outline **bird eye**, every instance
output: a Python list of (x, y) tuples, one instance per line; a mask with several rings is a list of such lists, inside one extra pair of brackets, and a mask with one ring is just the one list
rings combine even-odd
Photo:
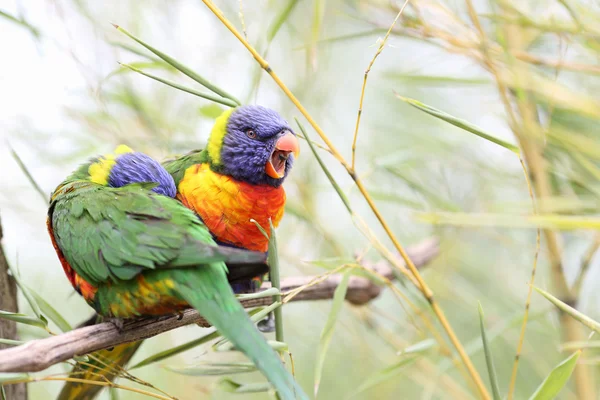
[(247, 129), (249, 130), (246, 130), (246, 134), (249, 138), (254, 139), (258, 136), (257, 135), (255, 131), (251, 129)]

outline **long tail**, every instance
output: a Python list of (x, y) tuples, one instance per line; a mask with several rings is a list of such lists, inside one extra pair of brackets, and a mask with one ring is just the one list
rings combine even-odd
[[(103, 350), (92, 353), (87, 363), (83, 364), (78, 364), (73, 369), (69, 376), (74, 378), (100, 382), (113, 381), (122, 369), (129, 361), (135, 353), (143, 341), (138, 341), (119, 345), (110, 350)], [(93, 400), (105, 386), (91, 384), (78, 382), (66, 382), (56, 400)]]
[(283, 365), (274, 350), (270, 347), (254, 325), (228, 285), (210, 285), (210, 277), (203, 275), (202, 268), (193, 273), (181, 271), (173, 276), (177, 284), (175, 291), (192, 306), (226, 338), (239, 350), (247, 356), (267, 378), (278, 392), (281, 400), (309, 399), (302, 389)]

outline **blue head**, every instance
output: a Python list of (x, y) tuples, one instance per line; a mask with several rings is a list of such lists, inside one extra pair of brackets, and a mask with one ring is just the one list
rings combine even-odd
[(119, 146), (114, 155), (107, 155), (99, 158), (88, 168), (90, 179), (94, 182), (114, 187), (121, 187), (129, 184), (150, 182), (158, 184), (151, 190), (159, 194), (174, 198), (176, 195), (177, 190), (172, 176), (166, 171), (162, 165), (147, 155), (139, 152), (134, 152), (126, 146)]
[(260, 106), (244, 106), (227, 111), (217, 119), (210, 136), (207, 148), (212, 168), (220, 173), (228, 175), (238, 180), (253, 184), (266, 184), (276, 187), (281, 185), (291, 168), (294, 158), (298, 156), (299, 150), (298, 141), (290, 126), (276, 111)]

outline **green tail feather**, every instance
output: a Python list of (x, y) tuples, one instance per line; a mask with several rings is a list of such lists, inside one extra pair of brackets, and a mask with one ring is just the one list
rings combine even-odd
[(226, 338), (239, 350), (247, 356), (267, 378), (278, 392), (280, 399), (285, 400), (292, 400), (297, 399), (308, 400), (308, 397), (283, 365), (275, 352), (267, 343), (264, 338), (251, 321), (229, 286), (212, 291), (212, 296), (207, 296), (206, 278), (202, 276), (202, 270), (192, 271), (176, 271), (182, 274), (172, 274), (177, 285), (175, 291), (193, 307)]

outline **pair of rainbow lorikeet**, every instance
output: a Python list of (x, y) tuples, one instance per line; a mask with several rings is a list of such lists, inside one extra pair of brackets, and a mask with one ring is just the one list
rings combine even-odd
[[(282, 185), (299, 150), (298, 141), (289, 124), (274, 111), (260, 106), (242, 106), (225, 112), (216, 120), (205, 149), (161, 164), (145, 155), (120, 146), (114, 154), (96, 158), (81, 166), (56, 188), (51, 198), (47, 224), (51, 239), (67, 277), (75, 289), (100, 316), (115, 318), (162, 315), (193, 307), (226, 338), (247, 355), (272, 384), (282, 399), (304, 399), (308, 398), (251, 321), (235, 296), (232, 288), (249, 286), (253, 279), (267, 272), (266, 259), (268, 240), (251, 220), (255, 220), (269, 232), (269, 218), (276, 227), (283, 215), (285, 195)], [(61, 398), (92, 399), (97, 391), (89, 392), (72, 386)]]

